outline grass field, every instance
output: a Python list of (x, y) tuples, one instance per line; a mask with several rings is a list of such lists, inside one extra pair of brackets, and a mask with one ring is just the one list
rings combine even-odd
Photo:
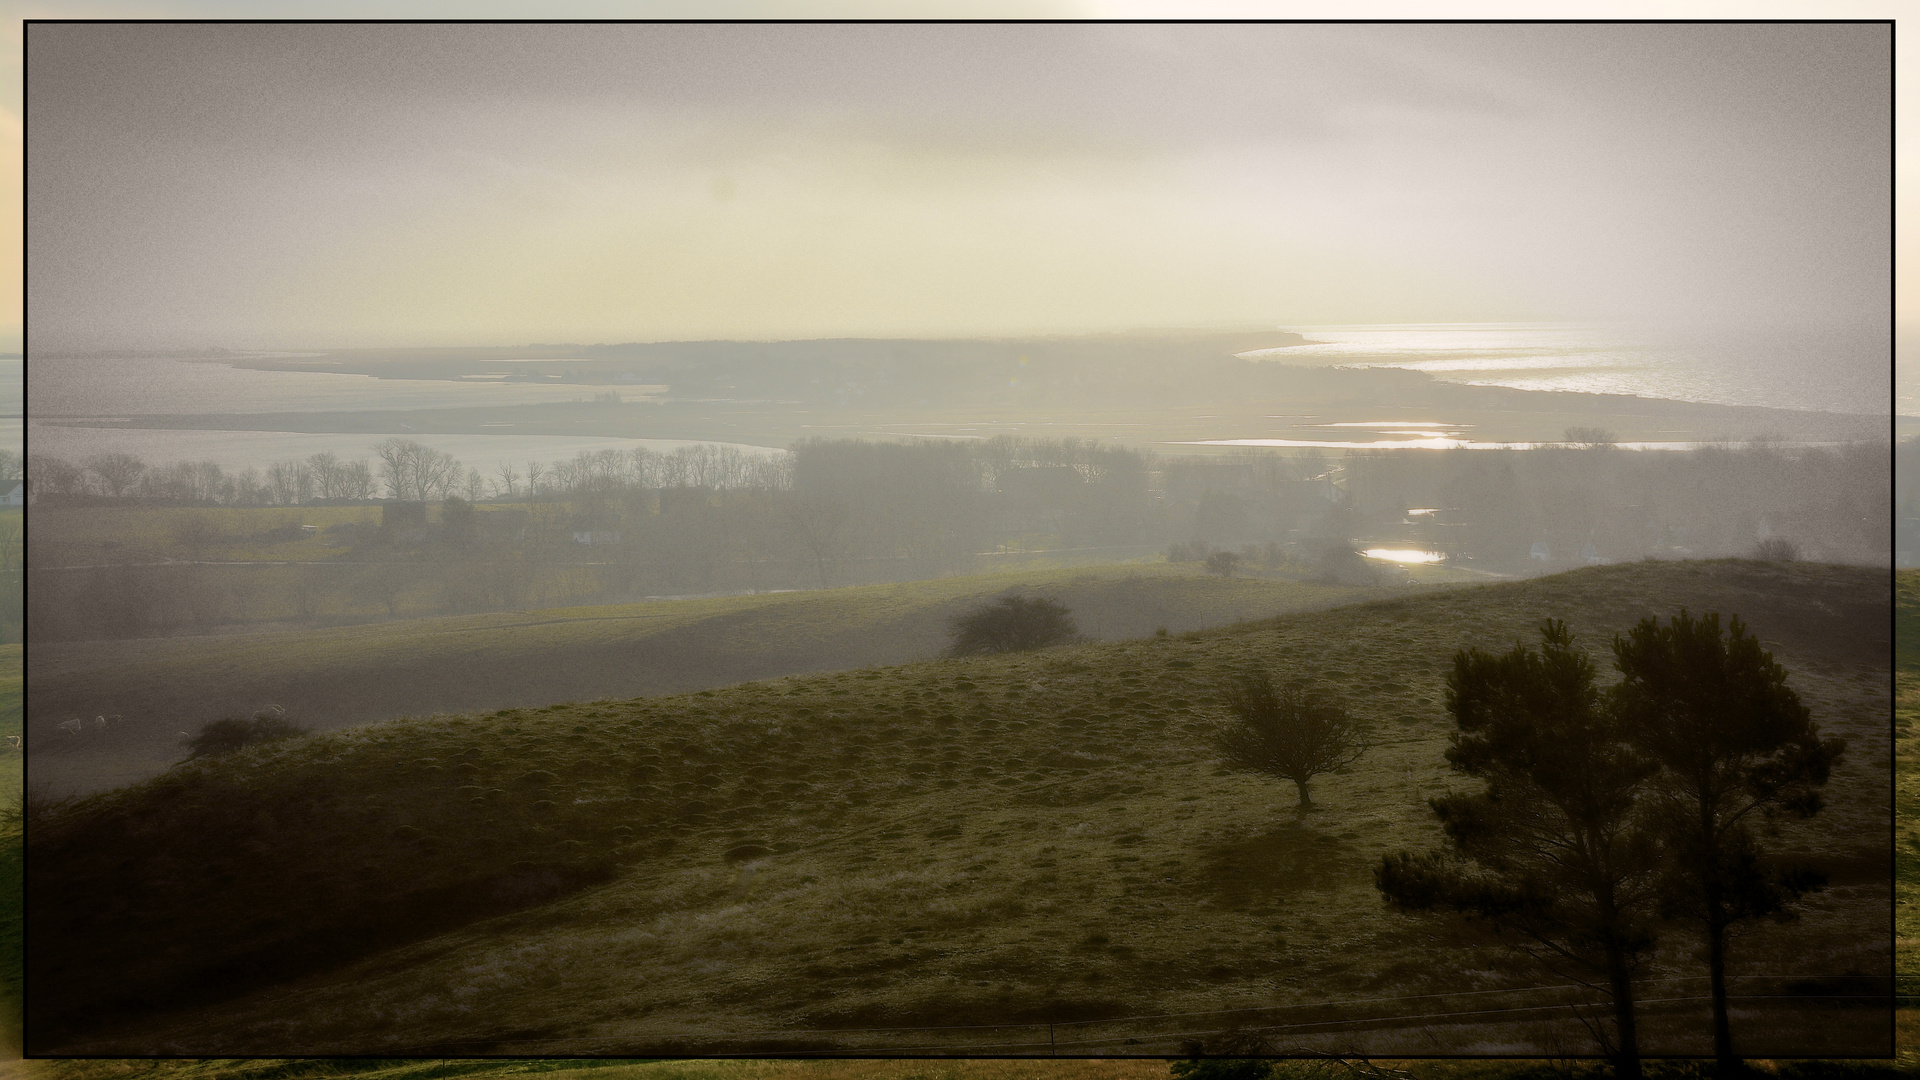
[[(178, 732), (226, 715), (249, 714), (269, 703), (283, 705), (300, 722), (323, 729), (395, 717), (696, 690), (787, 674), (896, 663), (937, 656), (947, 643), (947, 619), (1008, 589), (1058, 596), (1072, 608), (1082, 633), (1100, 639), (1144, 637), (1165, 626), (1172, 632), (1407, 592), (1406, 585), (1375, 589), (1205, 575), (1196, 564), (1158, 564), (1024, 571), (886, 585), (393, 621), (351, 627), (116, 641), (36, 643), (28, 715), (36, 786), (57, 794), (89, 791), (148, 778), (181, 757)], [(56, 728), (66, 718), (120, 716), (113, 727), (74, 738)]]
[[(33, 1050), (89, 1053), (691, 1053), (791, 1051), (1168, 1054), (1197, 1032), (1276, 1023), (1301, 1046), (1402, 1055), (1590, 1052), (1593, 1044), (1564, 1011), (1489, 1013), (1561, 1004), (1544, 975), (1470, 930), (1384, 911), (1369, 876), (1380, 854), (1439, 842), (1424, 800), (1458, 781), (1445, 768), (1441, 676), (1454, 648), (1527, 640), (1541, 616), (1565, 617), (1590, 649), (1649, 613), (1737, 611), (1776, 653), (1828, 730), (1853, 740), (1822, 815), (1782, 840), (1833, 878), (1796, 925), (1760, 929), (1738, 946), (1736, 1033), (1749, 1055), (1826, 1056), (1887, 1043), (1881, 1014), (1833, 1004), (1845, 978), (1887, 971), (1889, 598), (1882, 572), (1727, 562), (1616, 566), (1481, 588), (1422, 594), (1189, 634), (1065, 647), (1037, 654), (840, 671), (682, 695), (395, 721), (180, 768), (147, 785), (97, 796), (34, 831), (33, 935)], [(1297, 814), (1278, 785), (1218, 768), (1206, 737), (1225, 679), (1252, 663), (1312, 679), (1373, 724), (1375, 750), (1347, 773), (1316, 783), (1317, 812)], [(1643, 1040), (1652, 1052), (1703, 1053), (1707, 1046), (1692, 943), (1675, 931), (1652, 974)]]
[[(378, 505), (358, 506), (220, 507), (37, 507), (33, 513), (30, 534), (37, 560), (53, 565), (172, 559), (256, 561), (331, 559), (339, 556), (346, 546), (326, 537), (325, 528), (346, 523), (378, 526), (383, 512)], [(271, 538), (277, 529), (306, 524), (320, 527), (314, 535), (287, 539)]]

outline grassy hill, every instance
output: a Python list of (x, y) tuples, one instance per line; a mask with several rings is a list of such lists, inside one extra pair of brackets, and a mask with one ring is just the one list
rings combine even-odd
[[(35, 644), (31, 661), (34, 693), (28, 710), (36, 787), (63, 794), (97, 790), (152, 777), (182, 756), (178, 733), (222, 716), (251, 713), (269, 703), (281, 704), (301, 723), (325, 729), (395, 717), (688, 691), (795, 673), (900, 663), (937, 656), (947, 644), (947, 619), (998, 593), (1017, 589), (1058, 596), (1072, 608), (1083, 634), (1105, 639), (1145, 636), (1164, 626), (1173, 632), (1404, 592), (1406, 587), (1375, 589), (1205, 575), (1196, 566), (1160, 564), (1035, 571), (847, 588), (392, 621), (354, 627), (138, 640)], [(56, 728), (64, 719), (121, 716), (113, 727), (74, 738)]]
[[(1737, 1035), (1750, 1055), (1835, 1056), (1885, 1042), (1884, 1012), (1837, 1005), (1850, 977), (1887, 971), (1889, 589), (1884, 571), (1722, 562), (1636, 564), (1343, 607), (1185, 635), (1080, 645), (1034, 654), (834, 672), (680, 695), (407, 720), (341, 731), (180, 768), (141, 786), (102, 794), (35, 824), (30, 889), (30, 1050), (94, 1054), (922, 1052), (1167, 1054), (1204, 1032), (1274, 1024), (1299, 1045), (1403, 1055), (1591, 1051), (1555, 980), (1467, 929), (1384, 911), (1369, 876), (1381, 853), (1439, 843), (1425, 799), (1460, 781), (1444, 768), (1443, 670), (1455, 648), (1529, 640), (1540, 617), (1564, 617), (1592, 650), (1648, 613), (1739, 612), (1786, 666), (1827, 730), (1852, 740), (1823, 814), (1781, 841), (1832, 877), (1798, 924), (1760, 929), (1737, 946)], [(1347, 773), (1316, 783), (1317, 812), (1298, 814), (1280, 785), (1218, 768), (1206, 736), (1227, 677), (1253, 663), (1314, 681), (1374, 725), (1375, 750)], [(1703, 1053), (1708, 1047), (1693, 942), (1672, 933), (1651, 976), (1643, 1039), (1652, 1052)]]

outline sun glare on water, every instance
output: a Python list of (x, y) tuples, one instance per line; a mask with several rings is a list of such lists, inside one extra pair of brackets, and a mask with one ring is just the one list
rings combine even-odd
[(1419, 549), (1397, 548), (1370, 548), (1361, 551), (1365, 557), (1408, 564), (1422, 564), (1438, 562), (1445, 558), (1443, 553)]

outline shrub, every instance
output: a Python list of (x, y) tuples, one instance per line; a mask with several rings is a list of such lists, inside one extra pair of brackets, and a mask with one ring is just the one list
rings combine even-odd
[(249, 746), (305, 735), (307, 730), (288, 719), (280, 706), (271, 705), (251, 717), (234, 717), (213, 721), (203, 725), (198, 733), (182, 740), (189, 752), (187, 760), (225, 755)]
[(1068, 608), (1055, 598), (1008, 596), (954, 618), (950, 624), (953, 641), (948, 652), (952, 657), (1038, 649), (1072, 640), (1079, 633)]
[(1232, 552), (1220, 551), (1209, 555), (1205, 561), (1205, 567), (1208, 573), (1224, 577), (1232, 577), (1242, 562), (1240, 555)]

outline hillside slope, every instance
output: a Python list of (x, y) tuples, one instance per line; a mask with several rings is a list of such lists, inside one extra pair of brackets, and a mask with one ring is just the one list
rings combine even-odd
[[(1592, 650), (1642, 616), (1688, 609), (1740, 613), (1777, 654), (1827, 730), (1852, 740), (1821, 815), (1781, 841), (1833, 879), (1796, 924), (1758, 929), (1736, 949), (1737, 1036), (1751, 1056), (1871, 1056), (1890, 1046), (1885, 1009), (1841, 1007), (1859, 980), (1890, 971), (1889, 582), (1884, 571), (1724, 562), (1617, 566), (1298, 615), (1179, 637), (1091, 644), (1031, 654), (792, 678), (688, 695), (383, 723), (181, 768), (152, 783), (94, 798), (33, 831), (28, 1043), (32, 1053), (136, 1054), (906, 1052), (1163, 1054), (1237, 1026), (1260, 1026), (1287, 1045), (1405, 1054), (1591, 1051), (1563, 984), (1466, 927), (1384, 911), (1369, 874), (1381, 854), (1439, 843), (1425, 800), (1460, 781), (1444, 769), (1443, 675), (1455, 648), (1529, 640), (1542, 616), (1564, 617)], [(1228, 676), (1254, 663), (1314, 681), (1373, 724), (1374, 751), (1346, 774), (1316, 782), (1317, 812), (1298, 814), (1281, 786), (1218, 768), (1205, 735)], [(1701, 1053), (1708, 1047), (1694, 942), (1675, 929), (1649, 976), (1643, 1039), (1652, 1052)]]
[[(1209, 577), (1193, 566), (1149, 564), (1062, 571), (1032, 571), (838, 589), (405, 620), (341, 628), (140, 640), (38, 644), (32, 652), (29, 721), (36, 787), (61, 795), (98, 790), (153, 777), (182, 756), (178, 733), (223, 716), (249, 714), (268, 703), (281, 704), (298, 721), (319, 731), (403, 715), (538, 707), (560, 702), (691, 691), (783, 675), (937, 657), (947, 643), (947, 619), (997, 593), (1016, 589), (1059, 596), (1073, 609), (1083, 635), (1108, 639), (1144, 636), (1163, 626), (1180, 631), (1405, 591), (1306, 584), (1283, 580)], [(74, 739), (56, 728), (63, 719), (120, 716), (113, 727)]]

